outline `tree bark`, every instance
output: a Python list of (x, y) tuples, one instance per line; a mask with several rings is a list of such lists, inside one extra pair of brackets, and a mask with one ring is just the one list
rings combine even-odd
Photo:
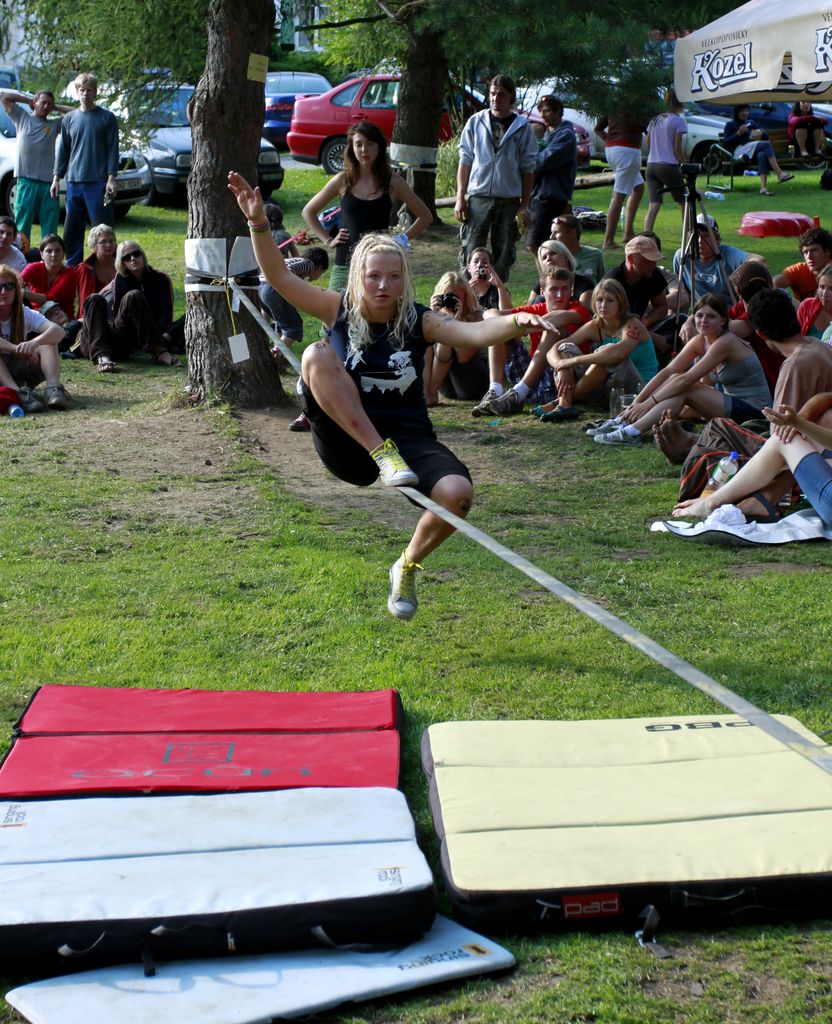
[[(401, 82), (393, 139), (394, 143), (434, 148), (438, 146), (439, 127), (447, 65), (440, 33), (431, 31), (415, 32), (411, 21), (407, 27), (408, 36), (406, 57)], [(435, 222), (437, 218), (435, 202), (436, 173), (415, 171), (413, 177), (413, 190), (428, 205)]]
[[(205, 69), (194, 93), (192, 112), (193, 164), (188, 186), (189, 238), (224, 239), (227, 254), (237, 236), (249, 237), (245, 221), (227, 187), (227, 172), (233, 168), (255, 183), (264, 111), (264, 83), (247, 78), (251, 54), (267, 55), (274, 18), (273, 0), (211, 0), (207, 24), (208, 45)], [(232, 316), (229, 306), (230, 295), (220, 291), (188, 291), (186, 338), (192, 388), (202, 399), (219, 399), (235, 405), (252, 407), (275, 404), (285, 398), (265, 333), (242, 305)], [(228, 337), (245, 332), (250, 358), (236, 363), (232, 362)], [(256, 298), (256, 291), (247, 291), (249, 297)]]

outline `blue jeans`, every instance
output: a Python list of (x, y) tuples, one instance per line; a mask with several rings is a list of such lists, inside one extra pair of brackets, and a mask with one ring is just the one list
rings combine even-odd
[(832, 525), (832, 468), (820, 452), (814, 452), (805, 456), (794, 469), (793, 474), (811, 505), (827, 526)]
[(84, 232), (87, 219), (92, 227), (102, 223), (113, 226), (112, 205), (104, 206), (106, 178), (92, 182), (67, 182), (65, 221), (64, 228), (64, 242), (68, 265), (76, 265), (83, 261)]

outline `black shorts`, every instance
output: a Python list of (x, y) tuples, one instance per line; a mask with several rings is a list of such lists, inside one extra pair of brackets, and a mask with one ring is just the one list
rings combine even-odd
[[(315, 448), (325, 467), (334, 475), (345, 482), (358, 486), (368, 486), (375, 482), (379, 475), (378, 467), (367, 451), (334, 422), (320, 407), (304, 380), (300, 397), (302, 407), (310, 421)], [(439, 442), (433, 432), (394, 430), (374, 423), (383, 438), (390, 437), (396, 444), (407, 465), (417, 474), (419, 481), (416, 489), (428, 497), (441, 478), (453, 475), (461, 476), (471, 481), (469, 470), (448, 448)]]

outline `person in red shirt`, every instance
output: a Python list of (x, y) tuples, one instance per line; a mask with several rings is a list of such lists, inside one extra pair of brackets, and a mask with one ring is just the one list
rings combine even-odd
[(487, 315), (508, 315), (520, 312), (529, 312), (544, 317), (552, 325), (552, 331), (530, 333), (530, 348), (531, 360), (521, 380), (501, 396), (490, 400), (489, 405), (490, 412), (495, 415), (504, 416), (522, 412), (526, 399), (548, 369), (546, 355), (556, 341), (562, 341), (590, 319), (590, 312), (584, 305), (572, 299), (574, 284), (574, 274), (563, 268), (554, 268), (545, 274), (543, 280), (543, 302), (503, 311), (494, 311)]
[(21, 278), (24, 288), (24, 297), (35, 309), (39, 309), (47, 302), (56, 302), (70, 321), (76, 318), (77, 274), (76, 268), (66, 266), (63, 240), (57, 234), (48, 234), (42, 238), (40, 245), (41, 261), (28, 263), (21, 273)]

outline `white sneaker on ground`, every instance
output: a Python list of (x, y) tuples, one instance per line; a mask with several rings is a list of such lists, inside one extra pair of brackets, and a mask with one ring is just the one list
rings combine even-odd
[(598, 433), (594, 435), (594, 443), (612, 445), (618, 444), (623, 445), (639, 445), (641, 442), (641, 434), (631, 435), (624, 432), (624, 427), (619, 427), (605, 433)]

